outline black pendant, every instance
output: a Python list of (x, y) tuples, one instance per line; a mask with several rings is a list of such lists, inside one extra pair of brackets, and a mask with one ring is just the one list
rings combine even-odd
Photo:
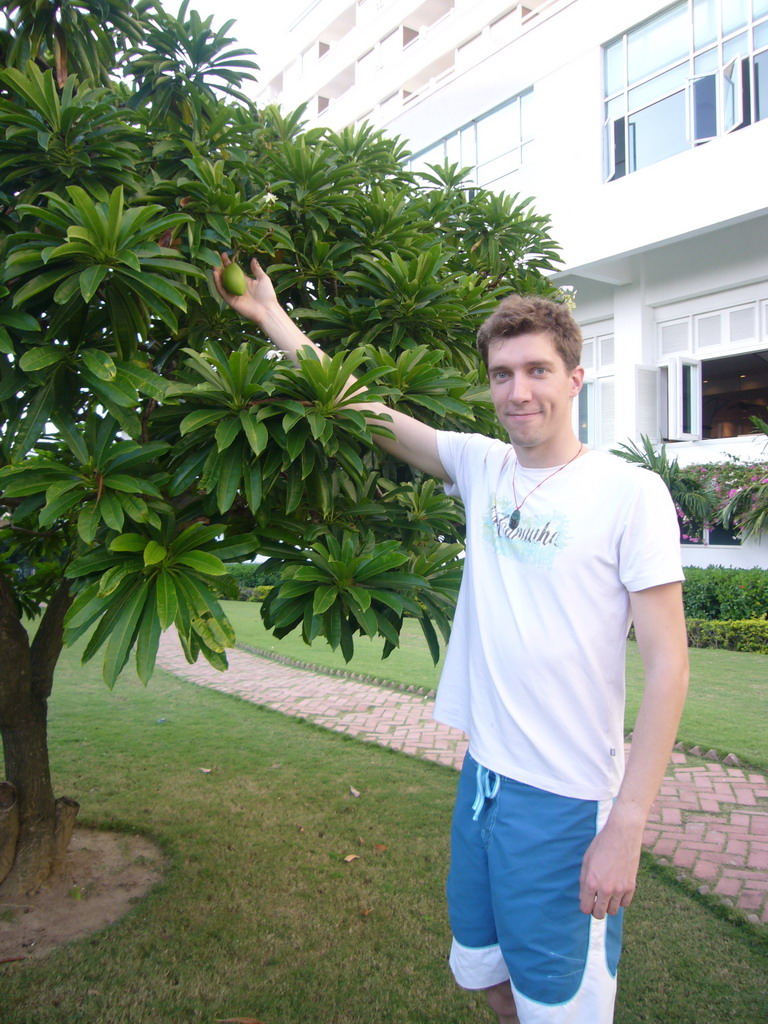
[(516, 530), (520, 522), (521, 514), (519, 509), (515, 509), (509, 516), (509, 528), (512, 530)]

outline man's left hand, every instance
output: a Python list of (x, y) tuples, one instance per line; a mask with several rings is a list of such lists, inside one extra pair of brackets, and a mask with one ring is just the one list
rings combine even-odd
[(642, 833), (637, 837), (634, 829), (628, 830), (613, 826), (610, 819), (604, 829), (594, 838), (584, 857), (580, 880), (580, 911), (602, 920), (607, 914), (616, 915), (621, 907), (629, 907), (634, 895), (642, 840)]

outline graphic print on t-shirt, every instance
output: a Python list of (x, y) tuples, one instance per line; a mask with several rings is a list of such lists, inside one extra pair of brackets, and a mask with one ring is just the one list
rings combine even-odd
[(568, 546), (570, 541), (568, 517), (562, 513), (534, 514), (524, 511), (517, 527), (512, 529), (508, 523), (515, 506), (511, 502), (503, 500), (489, 503), (484, 533), (485, 538), (501, 556), (512, 558), (519, 562), (547, 569), (552, 568), (558, 550)]

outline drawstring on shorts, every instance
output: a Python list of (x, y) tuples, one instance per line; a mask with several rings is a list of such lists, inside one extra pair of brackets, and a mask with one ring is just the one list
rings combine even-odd
[(487, 799), (491, 800), (495, 798), (500, 788), (501, 778), (498, 774), (478, 764), (476, 775), (476, 794), (474, 802), (472, 806), (473, 814), (473, 821), (477, 821)]

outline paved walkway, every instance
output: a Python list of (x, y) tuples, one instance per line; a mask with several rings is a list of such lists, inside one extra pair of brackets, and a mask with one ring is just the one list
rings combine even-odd
[[(768, 924), (768, 780), (764, 775), (717, 763), (708, 763), (675, 750), (658, 799), (651, 813), (643, 842), (663, 862), (671, 864), (700, 887), (745, 912), (753, 923)], [(162, 637), (157, 666), (197, 683), (365, 741), (396, 748), (408, 754), (459, 768), (467, 746), (464, 734), (432, 720), (432, 701), (427, 697), (281, 664), (238, 649), (228, 652), (230, 669), (220, 674), (203, 660), (189, 666), (173, 633), (169, 631)]]

